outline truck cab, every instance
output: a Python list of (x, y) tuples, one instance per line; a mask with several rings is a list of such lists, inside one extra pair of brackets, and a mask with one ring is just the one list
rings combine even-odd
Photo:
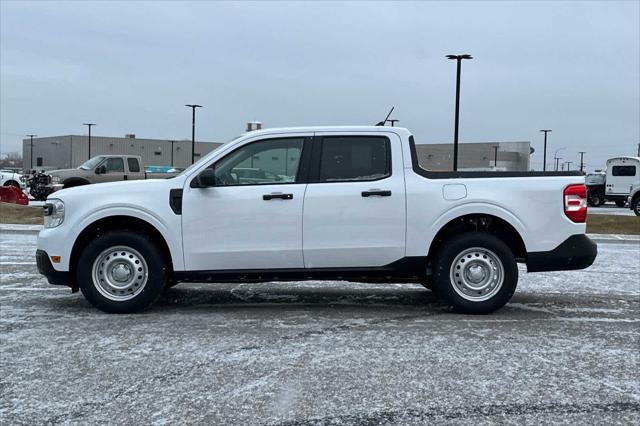
[(615, 202), (618, 207), (623, 207), (630, 193), (633, 186), (640, 183), (640, 157), (617, 157), (607, 160), (606, 185), (606, 191), (605, 196), (607, 200)]

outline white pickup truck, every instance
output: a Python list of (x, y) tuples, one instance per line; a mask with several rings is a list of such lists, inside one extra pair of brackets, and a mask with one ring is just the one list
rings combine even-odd
[[(96, 308), (115, 313), (135, 312), (150, 306), (166, 287), (181, 282), (255, 282), (318, 279), (372, 282), (409, 282), (425, 284), (459, 313), (489, 313), (505, 305), (515, 292), (518, 279), (517, 262), (525, 263), (529, 272), (581, 269), (590, 266), (597, 255), (596, 245), (585, 235), (586, 201), (584, 178), (579, 172), (432, 172), (419, 167), (412, 134), (404, 128), (370, 126), (269, 129), (247, 133), (217, 149), (172, 179), (107, 183), (96, 186), (64, 189), (50, 196), (45, 207), (45, 227), (39, 234), (36, 258), (39, 270), (53, 284), (62, 284), (81, 291)], [(266, 171), (244, 179), (246, 169)]]

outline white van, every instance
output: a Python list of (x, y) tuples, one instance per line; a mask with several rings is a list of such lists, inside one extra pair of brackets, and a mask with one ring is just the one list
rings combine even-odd
[(606, 185), (606, 190), (605, 197), (607, 201), (614, 201), (620, 207), (624, 206), (633, 186), (640, 183), (640, 157), (616, 157), (607, 160)]

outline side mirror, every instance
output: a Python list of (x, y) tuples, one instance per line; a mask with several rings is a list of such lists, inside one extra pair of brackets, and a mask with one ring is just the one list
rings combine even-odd
[(97, 167), (95, 171), (96, 174), (106, 174), (106, 166), (104, 165)]
[(212, 187), (216, 186), (216, 178), (214, 170), (211, 168), (207, 168), (199, 174), (196, 178), (192, 180), (190, 186), (193, 188), (199, 188)]

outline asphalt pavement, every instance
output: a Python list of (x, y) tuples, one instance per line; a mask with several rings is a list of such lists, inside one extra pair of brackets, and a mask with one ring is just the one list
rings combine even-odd
[(172, 288), (149, 312), (133, 315), (108, 315), (93, 309), (81, 295), (48, 284), (37, 272), (34, 260), (36, 234), (6, 233), (0, 235), (0, 423), (5, 424), (174, 424), (178, 423), (255, 425), (360, 424), (634, 424), (640, 423), (640, 244), (601, 243), (595, 265), (584, 271), (530, 274), (521, 269), (520, 285), (510, 304), (490, 316), (468, 316), (451, 313), (429, 291), (417, 285), (314, 282), (252, 284), (188, 284)]

